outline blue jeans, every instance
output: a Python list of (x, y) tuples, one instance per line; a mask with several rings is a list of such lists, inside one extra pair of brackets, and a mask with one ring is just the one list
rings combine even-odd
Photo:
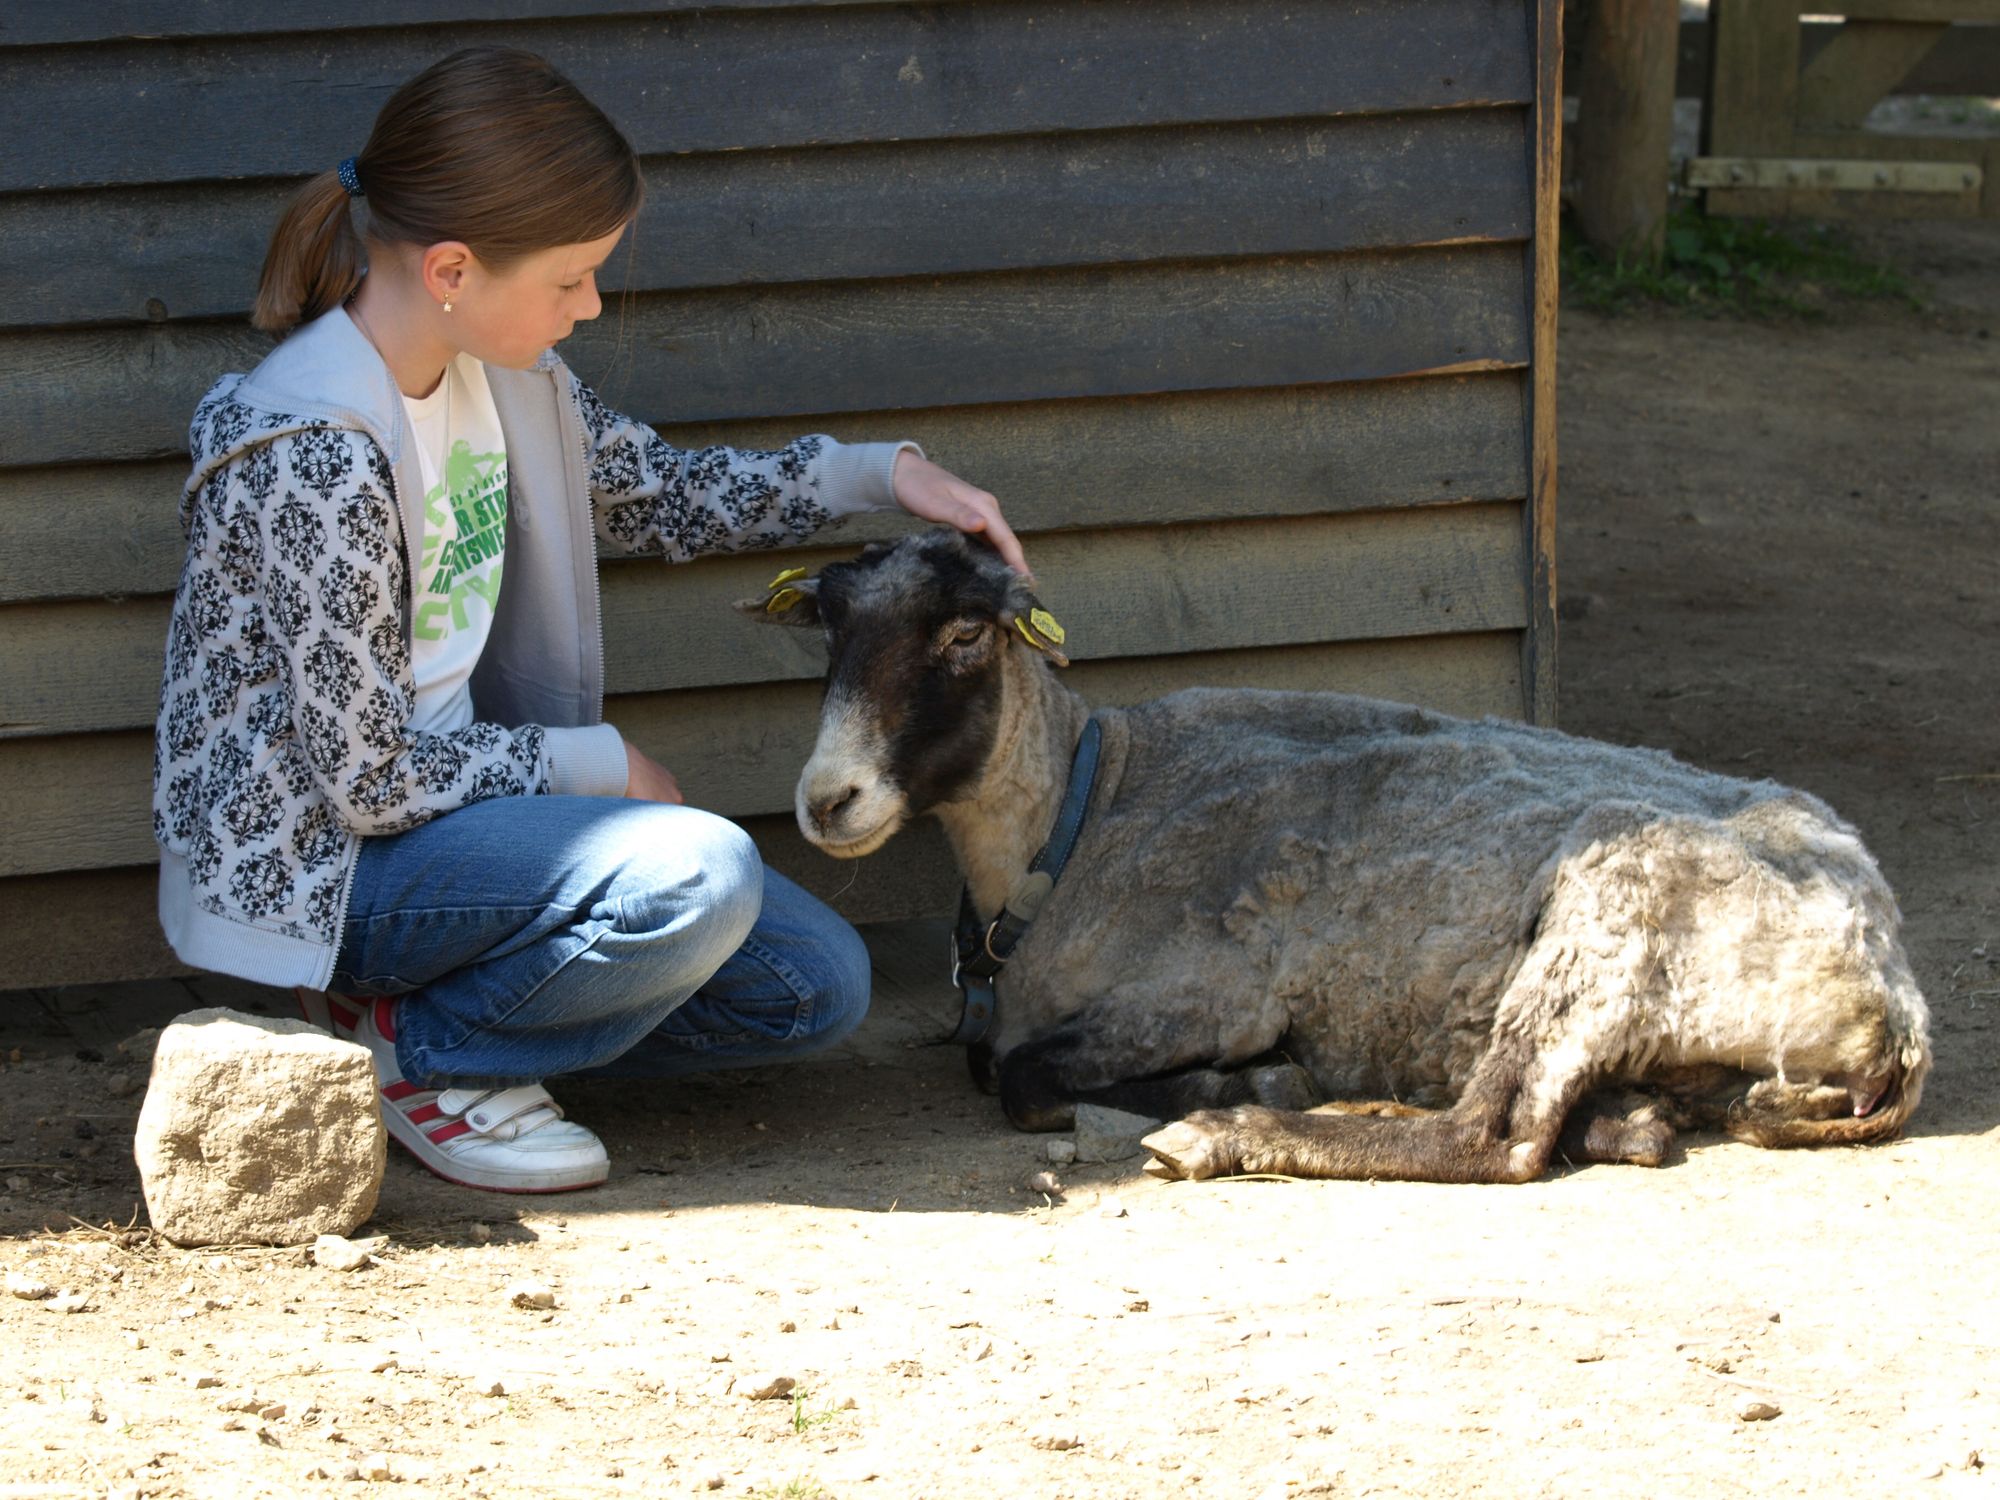
[(405, 1077), (425, 1087), (494, 1087), (564, 1075), (661, 1077), (796, 1058), (823, 1049), (850, 1033), (868, 1008), (870, 964), (859, 935), (827, 906), (763, 865), (748, 834), (718, 816), (684, 807), (613, 798), (537, 796), (493, 799), (459, 809), (404, 834), (363, 840), (331, 988), (348, 993), (407, 996), (397, 1008), (396, 1052)]

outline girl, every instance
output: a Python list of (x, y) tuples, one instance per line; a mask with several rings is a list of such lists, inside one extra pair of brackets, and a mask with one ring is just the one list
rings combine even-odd
[(850, 1032), (868, 1004), (868, 957), (851, 927), (762, 863), (745, 833), (685, 804), (672, 775), (602, 721), (603, 661), (595, 547), (682, 560), (709, 551), (778, 546), (853, 512), (891, 505), (986, 536), (1016, 568), (1022, 556), (992, 497), (928, 462), (912, 443), (848, 445), (807, 436), (778, 451), (675, 451), (644, 425), (606, 409), (549, 347), (602, 310), (594, 279), (639, 210), (642, 180), (628, 142), (569, 82), (532, 54), (487, 48), (458, 52), (418, 75), (387, 101), (362, 152), (305, 186), (276, 227), (253, 320), (285, 341), (249, 375), (222, 378), (195, 411), (182, 515), (190, 543), (172, 614), (156, 743), (154, 825), (162, 850), (160, 916), (175, 951), (190, 964), (298, 989), (306, 1014), (372, 1050), (390, 1133), (440, 1176), (485, 1189), (555, 1192), (604, 1180), (605, 1147), (552, 1102), (540, 1080), (567, 1073), (653, 1077), (809, 1054)]

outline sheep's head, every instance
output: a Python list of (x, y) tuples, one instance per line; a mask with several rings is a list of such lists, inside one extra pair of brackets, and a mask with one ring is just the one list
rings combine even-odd
[(1032, 649), (1065, 666), (1060, 628), (1039, 606), (1025, 581), (986, 547), (946, 529), (866, 547), (855, 560), (827, 566), (816, 578), (782, 573), (763, 600), (745, 600), (737, 607), (765, 621), (822, 629), (829, 657), (818, 741), (800, 777), (795, 800), (797, 822), (808, 840), (835, 857), (857, 857), (875, 851), (913, 816), (967, 794), (977, 783), (995, 742), (1001, 718), (1003, 673), (1009, 651)]

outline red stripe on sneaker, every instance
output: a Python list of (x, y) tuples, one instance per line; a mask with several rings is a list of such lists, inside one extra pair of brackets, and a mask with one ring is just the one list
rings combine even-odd
[(450, 1140), (472, 1131), (472, 1126), (464, 1120), (455, 1120), (451, 1123), (425, 1133), (433, 1143), (441, 1145)]
[(419, 1125), (426, 1124), (433, 1120), (443, 1117), (445, 1111), (434, 1101), (407, 1112), (407, 1117), (411, 1123)]
[(377, 1031), (387, 1041), (393, 1044), (396, 1039), (394, 1016), (394, 1000), (385, 996), (376, 998), (374, 1004), (373, 1017)]
[(382, 1087), (383, 1097), (391, 1102), (399, 1102), (414, 1094), (425, 1092), (421, 1087), (407, 1080), (400, 1080)]

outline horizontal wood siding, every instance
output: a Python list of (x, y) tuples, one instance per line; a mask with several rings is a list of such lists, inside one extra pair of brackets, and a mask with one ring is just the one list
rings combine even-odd
[[(1323, 118), (947, 142), (929, 141), (647, 159), (649, 202), (671, 206), (674, 223), (646, 222), (608, 267), (607, 278), (654, 290), (889, 277), (1233, 256), (1245, 252), (1297, 254), (1524, 237), (1529, 229), (1528, 185), (1518, 171), (1524, 112), (1496, 109), (1435, 115)], [(0, 324), (21, 326), (238, 317), (246, 311), (273, 222), (300, 179), (1, 197)]]
[[(854, 440), (894, 429), (918, 434), (930, 456), (1005, 496), (1011, 522), (1025, 531), (1071, 530), (1113, 524), (1136, 513), (1155, 524), (1506, 499), (1526, 493), (1527, 468), (1518, 433), (1523, 411), (1522, 375), (1512, 371), (1396, 381), (986, 406), (660, 427), (669, 441), (690, 449), (716, 443), (765, 448), (780, 445), (806, 427)], [(44, 599), (161, 593), (171, 590), (181, 566), (183, 541), (173, 502), (188, 471), (184, 459), (0, 470), (0, 605)], [(905, 518), (866, 514), (822, 538), (844, 547), (900, 534), (912, 527)], [(99, 539), (94, 551), (75, 546), (78, 534)]]
[[(858, 862), (832, 861), (804, 843), (785, 807), (814, 730), (816, 695), (807, 684), (784, 687), (762, 704), (715, 694), (659, 695), (615, 701), (632, 733), (675, 765), (703, 767), (684, 776), (690, 799), (703, 806), (773, 802), (781, 811), (739, 815), (770, 863), (860, 921), (949, 912), (957, 896), (956, 878), (935, 827), (926, 821), (899, 835), (889, 851)], [(79, 834), (92, 841), (52, 874), (0, 877), (0, 970), (10, 987), (85, 982), (182, 971), (162, 942), (155, 913), (157, 874), (150, 863), (86, 869), (95, 861), (145, 861), (153, 852), (144, 826), (146, 737), (134, 733), (42, 742), (57, 749), (101, 741), (113, 748), (61, 783), (75, 800), (98, 799), (123, 849), (70, 823), (65, 833), (38, 803), (15, 825), (32, 845)], [(1134, 702), (1190, 683), (1340, 691), (1413, 699), (1459, 714), (1517, 716), (1521, 697), (1518, 638), (1512, 631), (1154, 658), (1079, 667), (1072, 681), (1097, 702)], [(123, 740), (132, 759), (121, 769), (113, 764)], [(27, 770), (19, 766), (0, 778), (1, 789)]]
[[(1523, 627), (1526, 620), (1521, 510), (1515, 501), (1441, 508), (1056, 534), (1035, 540), (1041, 598), (1076, 632), (1073, 659), (1228, 649), (1275, 644)], [(602, 568), (607, 690), (610, 694), (818, 679), (824, 667), (816, 633), (762, 628), (732, 611), (735, 601), (760, 598), (775, 567), (769, 554), (711, 558), (675, 569), (668, 587), (659, 562), (623, 559)], [(156, 713), (168, 601), (148, 598), (122, 601), (75, 601), (0, 611), (0, 741), (151, 725)], [(814, 568), (852, 549), (791, 550), (789, 564)]]
[[(1553, 0), (1060, 0), (953, 0), (922, 6), (760, 1), (446, 0), (337, 7), (316, 1), (122, 0), (86, 7), (27, 0), (0, 32), (0, 508), (0, 988), (172, 971), (153, 916), (149, 765), (166, 614), (184, 546), (175, 515), (191, 407), (221, 372), (249, 369), (270, 346), (245, 320), (266, 235), (288, 193), (360, 146), (389, 89), (430, 60), (472, 40), (514, 42), (549, 55), (607, 109), (642, 153), (650, 207), (608, 272), (607, 312), (564, 350), (602, 395), (683, 445), (770, 446), (806, 430), (853, 439), (903, 436), (1001, 496), (1074, 647), (1073, 685), (1097, 701), (1127, 701), (1198, 681), (1361, 691), (1464, 712), (1546, 716), (1552, 702), (1550, 329), (1537, 323), (1537, 251), (1551, 232), (1537, 136), (1555, 75)], [(604, 567), (609, 718), (677, 771), (693, 800), (746, 820), (774, 860), (862, 920), (948, 906), (952, 881), (935, 833), (920, 829), (859, 867), (825, 861), (790, 827), (790, 788), (810, 743), (821, 662), (813, 639), (733, 615), (777, 566), (764, 554), (675, 568), (621, 559)], [(786, 555), (813, 567), (914, 523), (871, 515)]]
[[(1487, 0), (1354, 0), (1335, 6), (1280, 0), (1065, 0), (1058, 4), (1011, 3), (748, 10), (481, 25), (477, 41), (524, 46), (545, 55), (602, 105), (643, 155), (905, 139), (937, 139), (1525, 103), (1532, 99), (1531, 36), (1520, 7)], [(35, 129), (35, 147), (0, 156), (0, 191), (273, 176), (325, 169), (361, 147), (379, 105), (414, 71), (475, 38), (457, 27), (425, 27), (110, 43), (67, 50), (0, 48), (0, 84), (10, 139), (37, 122), (88, 119), (89, 129)]]
[[(650, 416), (684, 421), (1383, 378), (1427, 371), (1525, 366), (1529, 350), (1518, 245), (1495, 244), (1230, 263), (1008, 273), (1003, 275), (656, 294), (632, 298), (629, 313), (578, 332), (567, 351), (580, 371), (606, 372), (599, 393), (621, 409), (670, 399), (670, 411)], [(0, 452), (25, 465), (156, 456), (185, 449), (188, 413), (221, 370), (250, 368), (269, 342), (250, 329), (224, 323), (164, 324), (130, 328), (22, 332), (0, 341)], [(106, 426), (76, 421), (78, 409), (104, 412)]]
[[(1500, 659), (1518, 640), (1509, 630), (1407, 640), (1254, 647), (1208, 653), (1079, 661), (1066, 680), (1092, 702), (1130, 702), (1191, 683), (1347, 691), (1418, 700), (1450, 711), (1518, 716), (1520, 685), (1513, 665)], [(0, 823), (11, 830), (0, 856), (0, 877), (123, 865), (146, 858), (153, 849), (149, 813), (150, 731), (31, 738), (0, 745)], [(607, 702), (607, 716), (664, 763), (675, 768), (690, 802), (738, 817), (785, 813), (816, 732), (818, 683), (798, 680), (755, 690), (735, 687), (615, 696)], [(1074, 640), (1084, 633), (1065, 615)]]

